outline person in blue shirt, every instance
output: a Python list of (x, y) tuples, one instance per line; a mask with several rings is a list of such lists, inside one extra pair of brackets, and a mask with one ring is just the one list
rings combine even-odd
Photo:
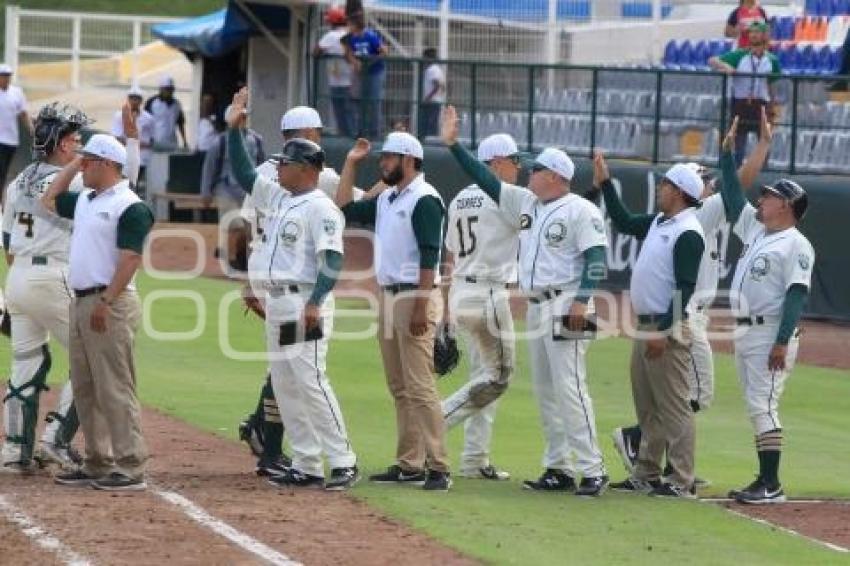
[(365, 14), (361, 9), (348, 15), (350, 32), (341, 39), (347, 59), (359, 81), (360, 113), (359, 131), (361, 136), (374, 139), (381, 135), (383, 120), (382, 106), (386, 73), (386, 64), (383, 58), (388, 51), (381, 36), (375, 29), (366, 26)]

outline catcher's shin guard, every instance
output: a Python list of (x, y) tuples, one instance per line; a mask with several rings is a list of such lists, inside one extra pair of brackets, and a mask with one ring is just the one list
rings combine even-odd
[(268, 374), (262, 390), (263, 413), (262, 428), (262, 435), (264, 440), (263, 457), (269, 459), (274, 459), (278, 457), (282, 454), (282, 445), (284, 433), (284, 427), (280, 413), (279, 408), (271, 383), (271, 376)]
[(47, 390), (46, 381), (51, 365), (51, 357), (46, 344), (32, 351), (14, 354), (12, 375), (4, 399), (4, 424), (6, 436), (2, 451), (3, 464), (18, 463), (29, 466), (33, 457), (40, 396), (41, 391)]
[(47, 414), (46, 419), (48, 425), (42, 438), (43, 441), (54, 445), (58, 447), (65, 448), (69, 447), (80, 425), (77, 413), (73, 399), (73, 392), (70, 380), (63, 388), (56, 410)]

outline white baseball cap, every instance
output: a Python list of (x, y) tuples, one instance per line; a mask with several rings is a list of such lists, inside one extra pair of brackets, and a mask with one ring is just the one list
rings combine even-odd
[(535, 159), (535, 163), (543, 166), (559, 175), (565, 179), (571, 181), (575, 171), (575, 167), (573, 162), (566, 153), (561, 150), (549, 147), (543, 150)]
[(0, 75), (12, 75), (13, 73), (12, 67), (7, 64), (3, 63), (1, 64), (0, 65)]
[(127, 97), (136, 97), (143, 98), (144, 96), (143, 92), (139, 87), (134, 85), (129, 89), (127, 93)]
[(517, 145), (514, 139), (508, 134), (501, 133), (491, 135), (481, 141), (477, 151), (477, 156), (479, 161), (486, 162), (498, 157), (510, 157), (519, 153)]
[(287, 111), (281, 118), (281, 131), (290, 130), (298, 130), (308, 128), (321, 128), (323, 127), (320, 115), (314, 108), (306, 106), (298, 106)]
[(403, 155), (408, 155), (420, 159), (424, 159), (424, 154), (422, 145), (415, 137), (408, 133), (404, 132), (393, 132), (387, 135), (381, 150), (382, 153), (393, 153)]
[(698, 173), (691, 167), (685, 164), (675, 164), (665, 173), (664, 178), (670, 182), (686, 194), (698, 201), (704, 189), (704, 182)]
[(160, 78), (159, 84), (159, 88), (174, 88), (175, 84), (174, 79), (170, 76), (166, 75)]
[(126, 165), (126, 149), (115, 137), (105, 134), (94, 134), (88, 141), (82, 150), (78, 150), (77, 153), (101, 158), (123, 166)]

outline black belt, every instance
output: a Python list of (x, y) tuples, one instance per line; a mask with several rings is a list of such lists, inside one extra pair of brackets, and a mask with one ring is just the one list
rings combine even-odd
[(107, 289), (107, 286), (97, 286), (93, 287), (84, 289), (75, 289), (74, 294), (76, 298), (81, 298), (92, 295), (96, 294), (101, 293)]
[(494, 281), (486, 280), (480, 280), (474, 276), (464, 276), (464, 281), (468, 283), (475, 284), (480, 283), (491, 284), (497, 286), (503, 286), (506, 288), (510, 285), (507, 283), (502, 283)]
[(32, 265), (41, 266), (46, 266), (48, 263), (48, 257), (46, 256), (32, 256), (31, 259), (31, 263)]
[(538, 304), (545, 301), (549, 301), (561, 295), (563, 291), (555, 289), (557, 290), (549, 290), (543, 291), (540, 295), (529, 297), (529, 302), (534, 304)]
[(736, 318), (737, 325), (753, 326), (754, 325), (765, 325), (765, 320), (763, 316), (755, 316), (753, 317), (740, 317)]
[(271, 293), (273, 292), (280, 293), (299, 293), (300, 289), (298, 285), (293, 284), (289, 285), (268, 286), (270, 287), (266, 290)]
[(416, 290), (420, 287), (416, 284), (408, 283), (397, 283), (399, 284), (388, 285), (382, 287), (384, 291), (393, 294), (415, 290)]

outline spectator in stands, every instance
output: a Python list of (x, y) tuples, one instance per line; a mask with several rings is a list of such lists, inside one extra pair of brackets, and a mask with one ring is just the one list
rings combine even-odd
[(374, 29), (366, 26), (365, 12), (361, 9), (348, 13), (349, 33), (344, 36), (342, 41), (346, 57), (359, 81), (359, 97), (361, 102), (359, 130), (360, 135), (370, 138), (380, 137), (383, 127), (382, 105), (384, 94), (384, 85), (386, 74), (386, 64), (384, 60), (387, 49), (380, 34)]
[[(850, 75), (850, 30), (849, 28), (842, 48), (842, 62), (837, 74), (845, 76)], [(839, 91), (850, 90), (850, 86), (847, 79), (837, 81), (831, 85), (830, 90), (834, 92)]]
[(436, 61), (438, 52), (433, 48), (428, 48), (423, 51), (424, 64), (426, 64), (422, 85), (422, 96), (419, 117), (419, 138), (438, 134), (439, 117), (442, 106), (446, 100), (446, 78), (441, 66)]
[(738, 7), (731, 12), (727, 20), (725, 31), (725, 36), (729, 38), (736, 39), (738, 48), (744, 48), (749, 46), (749, 33), (750, 26), (754, 23), (767, 23), (767, 15), (764, 9), (759, 5), (757, 0), (741, 0)]
[(154, 146), (164, 149), (176, 149), (178, 145), (177, 133), (178, 129), (182, 139), (184, 148), (188, 149), (188, 143), (185, 131), (185, 117), (180, 103), (174, 96), (175, 84), (173, 78), (165, 75), (160, 81), (158, 94), (147, 101), (144, 109), (154, 117)]
[(219, 133), (223, 128), (219, 127), (220, 123), (216, 114), (216, 108), (215, 99), (212, 94), (207, 93), (202, 95), (200, 110), (200, 117), (197, 129), (197, 138), (196, 149), (200, 152), (206, 152), (218, 141)]
[(8, 171), (20, 141), (19, 123), (24, 123), (31, 136), (33, 132), (32, 123), (27, 114), (26, 109), (27, 102), (22, 90), (18, 87), (10, 84), (13, 72), (10, 66), (5, 64), (0, 64), (0, 200), (2, 200), (5, 188)]
[[(735, 143), (735, 161), (740, 166), (745, 155), (748, 132), (760, 133), (760, 122), (763, 107), (772, 123), (776, 112), (774, 83), (781, 77), (781, 68), (778, 58), (767, 50), (768, 44), (768, 33), (767, 24), (757, 22), (752, 24), (749, 31), (749, 47), (737, 49), (723, 55), (709, 58), (709, 65), (715, 70), (732, 75), (732, 96), (731, 113), (732, 117), (739, 116), (739, 122)], [(763, 78), (752, 74), (766, 75)], [(734, 76), (739, 74), (747, 76)]]
[[(246, 193), (234, 176), (232, 172), (227, 143), (227, 136), (225, 132), (220, 132), (216, 137), (212, 145), (205, 155), (203, 164), (201, 182), (201, 194), (204, 207), (211, 207), (214, 198), (220, 222), (227, 213), (240, 210)], [(244, 133), (244, 145), (255, 165), (259, 165), (266, 160), (261, 136), (253, 130), (247, 127), (247, 114), (242, 119), (240, 126)], [(225, 111), (225, 117), (229, 112)]]
[(325, 22), (332, 28), (325, 33), (314, 48), (314, 56), (327, 56), (325, 66), (332, 105), (338, 134), (348, 137), (353, 137), (355, 132), (351, 100), (352, 76), (351, 66), (345, 57), (346, 52), (343, 43), (343, 39), (348, 32), (344, 8), (339, 7), (330, 7), (325, 14)]
[[(140, 169), (136, 184), (137, 189), (142, 185), (147, 165), (149, 164), (154, 131), (153, 118), (151, 114), (142, 108), (143, 92), (137, 86), (133, 86), (127, 93), (127, 102), (137, 124), (140, 153)], [(126, 145), (126, 138), (124, 130), (122, 111), (118, 109), (113, 116), (110, 133)]]

